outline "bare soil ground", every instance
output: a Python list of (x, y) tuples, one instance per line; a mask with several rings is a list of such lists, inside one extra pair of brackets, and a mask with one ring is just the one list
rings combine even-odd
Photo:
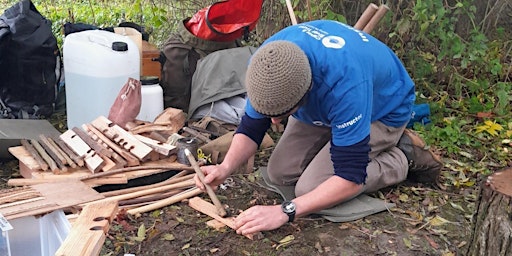
[[(425, 187), (420, 184), (403, 183), (371, 195), (397, 204), (395, 208), (354, 221), (345, 223), (333, 223), (316, 216), (301, 218), (274, 231), (263, 232), (264, 238), (253, 241), (237, 234), (228, 228), (216, 230), (205, 223), (212, 219), (191, 208), (184, 202), (148, 213), (136, 218), (130, 218), (121, 213), (112, 225), (101, 255), (122, 255), (128, 253), (139, 255), (362, 255), (444, 255), (464, 255), (471, 232), (471, 215), (476, 191), (446, 191), (439, 188)], [(281, 203), (281, 197), (258, 184), (261, 179), (258, 172), (251, 174), (235, 175), (225, 190), (219, 189), (217, 193), (220, 199), (234, 214), (257, 204), (267, 205)], [(204, 193), (201, 197), (208, 201), (208, 196)]]

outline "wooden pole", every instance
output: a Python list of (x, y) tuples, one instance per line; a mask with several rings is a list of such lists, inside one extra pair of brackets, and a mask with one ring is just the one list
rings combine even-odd
[(169, 198), (158, 201), (155, 203), (140, 207), (128, 210), (127, 213), (132, 215), (136, 215), (142, 213), (158, 209), (181, 201), (198, 195), (202, 193), (202, 192), (199, 188), (195, 187), (190, 189), (176, 195), (169, 197)]
[(286, 4), (288, 11), (292, 24), (292, 25), (296, 25), (297, 24), (297, 20), (294, 13), (292, 5), (290, 0), (286, 0)]
[(185, 148), (185, 150), (184, 151), (188, 159), (195, 171), (198, 177), (205, 187), (208, 194), (213, 203), (216, 207), (219, 215), (223, 217), (227, 215), (227, 213), (218, 198), (210, 185), (206, 184), (205, 184), (204, 180), (205, 178), (204, 174), (197, 163), (194, 157), (191, 153), (189, 149)]
[(380, 5), (377, 11), (376, 12), (365, 27), (364, 27), (363, 31), (367, 33), (370, 33), (375, 28), (378, 23), (384, 16), (389, 9), (390, 8), (386, 5)]
[(365, 27), (371, 19), (375, 14), (379, 8), (376, 4), (370, 3), (363, 13), (354, 26), (355, 29), (361, 30), (365, 28)]

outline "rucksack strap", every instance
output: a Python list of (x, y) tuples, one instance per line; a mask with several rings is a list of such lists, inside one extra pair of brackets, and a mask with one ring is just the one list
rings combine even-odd
[(8, 35), (10, 32), (9, 26), (1, 19), (0, 20), (0, 40), (4, 37)]

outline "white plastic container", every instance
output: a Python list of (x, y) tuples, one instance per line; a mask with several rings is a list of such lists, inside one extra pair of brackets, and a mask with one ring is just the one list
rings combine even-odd
[[(62, 210), (56, 210), (41, 217), (29, 216), (14, 219), (9, 221), (13, 228), (5, 233), (4, 239), (7, 240), (1, 243), (7, 243), (7, 254), (0, 254), (3, 256), (16, 256), (20, 255), (27, 256), (50, 256), (54, 255), (68, 235), (71, 229), (71, 225)], [(5, 253), (5, 248), (3, 252)]]
[(108, 117), (110, 109), (119, 92), (130, 77), (140, 79), (140, 55), (137, 45), (129, 37), (102, 30), (89, 30), (66, 35), (63, 46), (63, 57), (65, 78), (67, 123), (68, 129), (88, 123), (100, 116)]
[(163, 90), (159, 83), (158, 77), (141, 77), (140, 81), (142, 85), (141, 94), (141, 108), (139, 113), (136, 119), (144, 121), (153, 122), (157, 116), (163, 112), (164, 105), (163, 98)]

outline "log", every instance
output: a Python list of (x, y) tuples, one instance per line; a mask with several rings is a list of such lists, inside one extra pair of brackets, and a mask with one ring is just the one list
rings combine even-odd
[(507, 168), (489, 176), (485, 182), (481, 186), (481, 190), (476, 212), (473, 217), (473, 230), (468, 250), (465, 255), (486, 255), (501, 256), (512, 255), (512, 223), (510, 211), (512, 204), (512, 168)]

